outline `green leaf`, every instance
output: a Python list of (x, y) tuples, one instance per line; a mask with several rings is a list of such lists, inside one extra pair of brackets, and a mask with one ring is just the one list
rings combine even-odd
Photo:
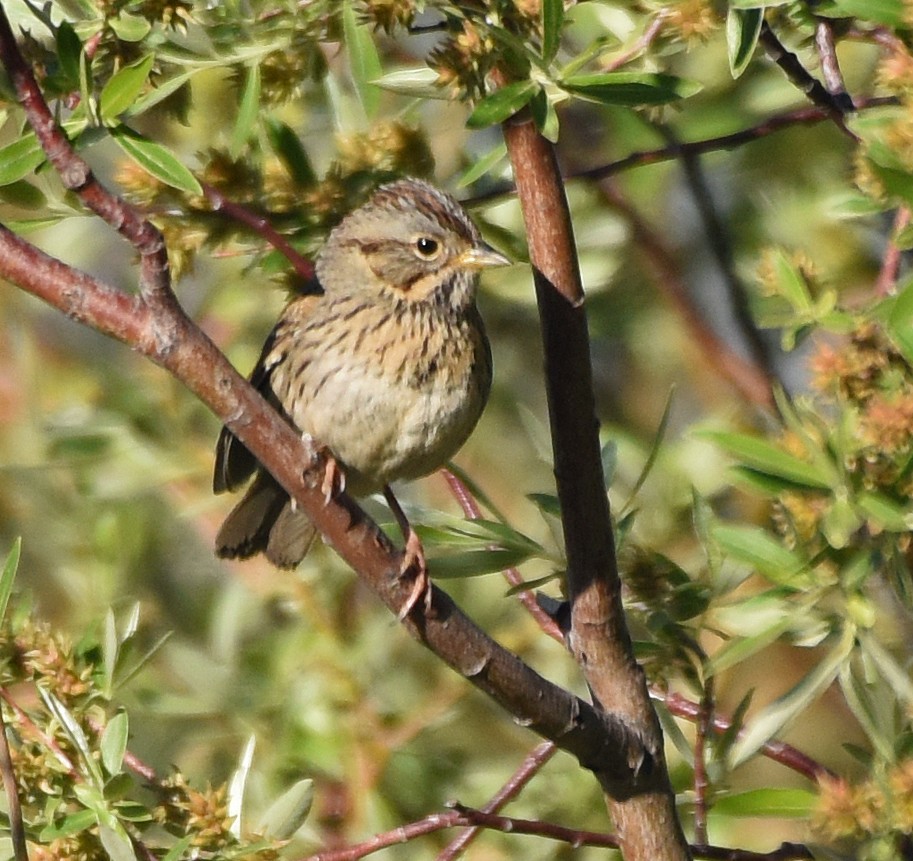
[(372, 82), (382, 76), (383, 70), (376, 46), (367, 27), (358, 23), (351, 0), (346, 0), (342, 14), (344, 39), (354, 84), (366, 116), (370, 119), (376, 115), (380, 100), (380, 95), (377, 85)]
[(84, 732), (75, 717), (65, 705), (51, 693), (39, 684), (37, 688), (40, 696), (45, 705), (59, 723), (70, 740), (79, 753), (95, 786), (87, 784), (79, 785), (87, 791), (99, 791), (104, 784), (102, 775)]
[(70, 23), (63, 20), (57, 30), (56, 37), (58, 60), (64, 80), (59, 83), (70, 89), (77, 89), (80, 81), (80, 65), (83, 55), (83, 49), (82, 42)]
[(464, 188), (475, 182), (490, 171), (507, 157), (507, 150), (506, 145), (502, 140), (488, 153), (475, 161), (459, 177), (456, 184), (458, 188)]
[(240, 838), (242, 826), (241, 819), (245, 786), (251, 769), (256, 742), (255, 736), (251, 735), (248, 739), (241, 753), (238, 766), (233, 774), (229, 783), (227, 798), (227, 815), (232, 818), (231, 833), (236, 837)]
[(652, 470), (660, 451), (668, 426), (674, 392), (673, 386), (667, 396), (662, 415), (652, 442), (649, 454), (631, 491), (627, 500), (621, 508), (620, 515), (624, 514), (630, 507)]
[(747, 67), (754, 53), (758, 40), (764, 15), (763, 8), (741, 10), (743, 9), (730, 8), (727, 15), (726, 30), (729, 62), (731, 74), (734, 80), (739, 78)]
[(449, 94), (446, 89), (436, 85), (438, 78), (437, 73), (426, 65), (419, 68), (398, 70), (373, 79), (369, 82), (378, 87), (401, 95), (419, 98), (428, 98), (444, 100), (449, 100)]
[(818, 801), (818, 794), (809, 790), (795, 788), (791, 789), (770, 788), (753, 790), (725, 795), (719, 795), (714, 798), (713, 807), (714, 813), (732, 817), (758, 817), (805, 818), (816, 808)]
[(703, 431), (699, 435), (712, 441), (752, 469), (791, 481), (812, 489), (830, 489), (836, 481), (836, 469), (832, 472), (820, 465), (807, 462), (760, 438), (744, 434), (727, 432)]
[(542, 35), (543, 33), (542, 56), (547, 63), (554, 59), (560, 45), (561, 32), (564, 20), (564, 0), (543, 0), (541, 13)]
[(907, 360), (913, 364), (913, 281), (894, 298), (887, 321), (887, 330), (889, 336)]
[(877, 753), (884, 761), (889, 762), (895, 760), (894, 732), (886, 732), (880, 719), (878, 706), (873, 700), (873, 692), (878, 688), (859, 677), (863, 674), (856, 668), (861, 662), (857, 661), (846, 664), (842, 667), (839, 676), (840, 685), (846, 703), (864, 731), (866, 736)]
[(509, 84), (499, 89), (487, 96), (475, 106), (467, 121), (467, 127), (474, 129), (480, 129), (505, 121), (524, 107), (532, 98), (539, 88), (538, 84), (530, 79)]
[(202, 188), (194, 176), (178, 159), (170, 150), (160, 144), (150, 141), (125, 126), (121, 125), (111, 129), (111, 136), (128, 157), (153, 176), (168, 185), (191, 194), (202, 195)]
[(282, 841), (290, 839), (305, 822), (310, 812), (314, 796), (314, 784), (312, 779), (302, 779), (297, 782), (276, 799), (263, 814), (256, 829), (257, 833), (269, 838)]
[(193, 833), (184, 837), (173, 846), (162, 859), (162, 861), (181, 861), (186, 851), (191, 845), (195, 837)]
[(857, 18), (867, 21), (892, 27), (904, 27), (906, 23), (904, 15), (905, 9), (903, 0), (833, 0), (821, 9), (816, 8), (816, 14), (822, 14), (842, 18), (846, 17)]
[(103, 123), (110, 124), (116, 122), (119, 116), (130, 108), (135, 102), (146, 83), (154, 61), (154, 55), (150, 54), (141, 59), (124, 67), (111, 77), (103, 89), (99, 101), (100, 115)]
[(707, 675), (715, 675), (722, 671), (738, 664), (775, 642), (787, 631), (791, 628), (792, 620), (787, 616), (783, 616), (768, 628), (752, 636), (741, 637), (731, 641), (717, 651), (707, 663), (705, 671)]
[(45, 843), (79, 833), (96, 825), (96, 817), (93, 811), (88, 809), (83, 809), (66, 816), (61, 820), (47, 825), (39, 832), (39, 840)]
[(8, 554), (4, 563), (2, 573), (0, 573), (0, 622), (4, 619), (21, 555), (21, 538), (16, 538)]
[(131, 842), (126, 832), (120, 824), (116, 822), (112, 824), (99, 823), (99, 836), (110, 861), (138, 861)]
[(31, 173), (45, 161), (45, 154), (35, 134), (29, 131), (21, 138), (0, 148), (0, 186), (11, 184), (20, 180)]
[(634, 106), (665, 104), (692, 96), (702, 88), (700, 84), (673, 76), (657, 73), (617, 72), (572, 75), (559, 82), (561, 88), (582, 98), (604, 104)]
[(898, 503), (882, 494), (874, 492), (862, 492), (855, 500), (856, 504), (860, 510), (871, 523), (883, 530), (891, 532), (907, 532), (913, 529), (913, 509), (909, 506)]
[(486, 575), (516, 566), (529, 559), (532, 554), (515, 549), (495, 548), (487, 548), (433, 557), (428, 560), (429, 573), (436, 579), (454, 579)]
[(557, 142), (559, 135), (559, 119), (553, 103), (549, 98), (545, 90), (541, 89), (533, 95), (530, 104), (530, 108), (532, 116), (541, 135), (553, 143)]
[(138, 116), (166, 99), (185, 85), (198, 70), (195, 70), (179, 74), (165, 81), (160, 81), (146, 93), (138, 99), (134, 103), (123, 115), (128, 118)]
[(100, 744), (103, 764), (108, 774), (113, 776), (119, 774), (122, 769), (123, 758), (126, 752), (128, 737), (128, 717), (126, 712), (121, 711), (109, 721), (102, 734)]
[(151, 30), (152, 25), (146, 18), (121, 10), (117, 16), (106, 20), (106, 24), (110, 26), (120, 40), (127, 42), (139, 42), (146, 37)]
[(717, 524), (711, 530), (711, 535), (725, 553), (733, 559), (748, 564), (772, 582), (781, 585), (798, 588), (797, 578), (806, 572), (807, 563), (800, 555), (784, 547), (777, 538), (759, 527), (721, 524)]
[(296, 133), (285, 123), (272, 117), (267, 117), (265, 122), (268, 139), (274, 151), (285, 166), (297, 186), (304, 189), (313, 187), (318, 181), (308, 155)]
[(901, 667), (893, 657), (878, 641), (870, 632), (861, 631), (858, 635), (863, 654), (868, 656), (895, 695), (906, 702), (908, 706), (913, 704), (913, 681), (906, 670)]
[(790, 690), (766, 707), (747, 724), (744, 732), (734, 743), (731, 754), (731, 767), (734, 768), (748, 759), (823, 694), (835, 679), (852, 651), (855, 640), (855, 627), (847, 623), (836, 645), (812, 670)]
[(230, 154), (236, 159), (250, 140), (260, 109), (261, 81), (260, 66), (255, 63), (248, 67), (240, 101), (238, 113), (232, 133), (230, 145)]

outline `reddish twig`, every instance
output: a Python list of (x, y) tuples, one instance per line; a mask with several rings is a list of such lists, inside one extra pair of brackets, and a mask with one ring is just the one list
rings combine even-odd
[(655, 15), (647, 28), (632, 47), (615, 58), (605, 66), (605, 71), (611, 71), (616, 70), (645, 51), (652, 43), (661, 30), (668, 16), (663, 10)]
[(69, 777), (74, 780), (78, 779), (78, 772), (72, 761), (55, 740), (44, 732), (18, 704), (5, 688), (0, 688), (0, 696), (13, 711), (20, 726), (26, 729), (39, 743), (53, 754), (66, 771)]
[(281, 233), (274, 228), (268, 219), (235, 202), (231, 201), (215, 187), (206, 183), (201, 183), (205, 195), (212, 207), (213, 211), (224, 214), (233, 220), (248, 227), (259, 235), (289, 261), (299, 276), (308, 281), (314, 278), (315, 271), (313, 262), (298, 252)]
[(875, 283), (875, 294), (880, 297), (888, 296), (894, 291), (903, 253), (896, 240), (900, 233), (909, 225), (911, 214), (909, 207), (901, 205), (896, 212), (891, 234), (887, 243), (880, 270)]
[[(523, 590), (518, 593), (518, 598), (539, 625), (542, 630), (558, 642), (564, 643), (564, 638), (558, 626), (552, 618), (540, 607), (531, 591)], [(465, 516), (469, 519), (477, 519), (481, 517), (482, 513), (475, 499), (463, 482), (449, 470), (443, 469), (442, 474), (451, 491), (463, 510)], [(514, 567), (509, 567), (502, 572), (508, 583), (513, 587), (520, 586), (524, 582), (521, 573)]]
[[(521, 791), (552, 757), (557, 750), (552, 743), (544, 743), (539, 745), (527, 756), (522, 764), (496, 794), (481, 810), (486, 814), (496, 814), (512, 800), (518, 796)], [(437, 857), (436, 861), (454, 861), (481, 832), (481, 826), (473, 825), (455, 838)]]
[(7, 814), (9, 823), (10, 835), (15, 861), (29, 861), (24, 824), (16, 777), (12, 760), (5, 718), (0, 707), (0, 776), (2, 780), (7, 801)]
[[(723, 150), (731, 150), (789, 128), (805, 125), (815, 125), (831, 119), (830, 112), (818, 107), (804, 107), (772, 116), (755, 125), (739, 131), (710, 138), (635, 152), (613, 162), (590, 168), (568, 172), (565, 179), (602, 179), (631, 169), (673, 160), (684, 155), (698, 155)], [(899, 104), (898, 98), (892, 97), (872, 97), (858, 100), (856, 110), (861, 111)], [(493, 192), (487, 195), (481, 195), (474, 200), (482, 201), (502, 192)]]
[[(792, 746), (781, 741), (773, 740), (764, 744), (760, 750), (763, 755), (795, 771), (815, 783), (823, 777), (837, 778), (836, 773)], [(666, 693), (654, 688), (651, 692), (655, 699), (664, 703), (671, 715), (693, 721), (699, 720), (702, 706), (676, 693)], [(723, 734), (733, 726), (730, 720), (714, 711), (710, 726), (715, 733)]]

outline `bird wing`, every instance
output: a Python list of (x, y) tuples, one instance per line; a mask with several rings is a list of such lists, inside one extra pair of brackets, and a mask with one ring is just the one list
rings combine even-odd
[[(215, 493), (234, 490), (251, 476), (259, 466), (259, 462), (228, 428), (223, 426), (216, 445), (213, 481), (213, 489)], [(272, 370), (282, 358), (272, 354), (277, 334), (278, 326), (271, 331), (265, 342), (258, 360), (249, 378), (250, 382), (264, 397), (267, 401), (284, 415), (286, 415), (272, 388), (271, 379)]]

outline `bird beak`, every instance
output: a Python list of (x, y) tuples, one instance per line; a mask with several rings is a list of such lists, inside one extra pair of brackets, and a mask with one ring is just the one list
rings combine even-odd
[(469, 269), (481, 269), (490, 267), (511, 265), (513, 261), (486, 243), (480, 242), (460, 255), (459, 261), (462, 266)]

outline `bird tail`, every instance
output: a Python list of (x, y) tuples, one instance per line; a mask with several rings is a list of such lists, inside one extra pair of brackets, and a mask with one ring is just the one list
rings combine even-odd
[(216, 554), (223, 558), (247, 558), (261, 552), (277, 567), (288, 569), (296, 567), (308, 552), (316, 536), (316, 529), (305, 514), (295, 508), (288, 495), (270, 475), (261, 471), (243, 497), (227, 516), (216, 537)]

